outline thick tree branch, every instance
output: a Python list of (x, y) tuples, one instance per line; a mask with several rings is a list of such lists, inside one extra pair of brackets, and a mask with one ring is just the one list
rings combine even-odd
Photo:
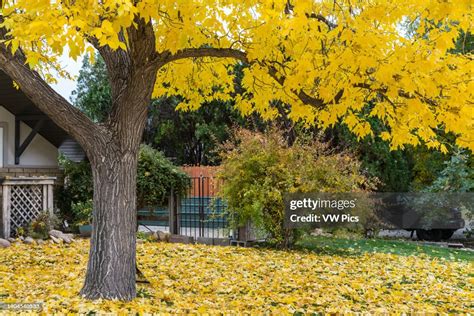
[[(332, 22), (327, 18), (320, 14), (314, 13), (306, 13), (306, 17), (310, 19), (314, 19), (323, 23), (327, 25), (327, 26), (330, 30), (336, 28), (337, 24)], [(292, 13), (294, 9), (295, 4), (292, 4), (292, 1), (288, 0), (285, 6), (285, 14), (287, 14), (287, 15)]]
[[(112, 90), (112, 103), (114, 104), (119, 95), (123, 93), (122, 89), (114, 91), (114, 87), (115, 88), (119, 86), (122, 88), (125, 86), (127, 81), (129, 80), (130, 74), (131, 59), (128, 51), (120, 50), (122, 49), (112, 50), (109, 46), (105, 45), (101, 46), (99, 42), (95, 37), (91, 36), (86, 36), (87, 41), (96, 49), (104, 60), (107, 70), (108, 77), (110, 83), (114, 82), (116, 83), (113, 87), (111, 84)], [(121, 34), (121, 38), (123, 39), (123, 34)]]
[[(309, 95), (302, 90), (298, 90), (300, 91), (293, 91), (294, 94), (305, 104), (310, 105), (318, 109), (322, 109), (328, 105), (321, 99), (313, 97)], [(278, 77), (278, 73), (276, 69), (272, 66), (270, 66), (266, 68), (268, 68), (268, 72), (271, 77), (281, 85), (283, 86), (285, 82), (285, 77)], [(335, 97), (335, 103), (339, 102), (340, 98), (342, 97), (343, 91), (341, 90)]]
[(168, 51), (159, 54), (157, 61), (160, 66), (178, 60), (188, 58), (217, 57), (215, 58), (231, 58), (236, 59), (248, 64), (249, 62), (248, 58), (246, 53), (242, 51), (230, 48), (218, 48), (202, 47), (200, 48), (189, 48), (181, 50), (173, 54)]
[[(263, 67), (267, 68), (270, 76), (281, 85), (284, 86), (286, 78), (278, 75), (278, 71), (275, 67), (260, 61), (249, 61), (245, 52), (229, 48), (190, 48), (179, 51), (175, 54), (165, 53), (161, 54), (164, 64), (177, 60), (185, 58), (215, 57), (228, 58), (234, 58), (247, 64), (251, 64), (257, 62)], [(305, 104), (310, 105), (318, 109), (323, 109), (329, 105), (322, 99), (313, 97), (302, 90), (292, 92)], [(383, 94), (387, 91), (377, 90), (372, 90), (372, 87), (368, 84), (361, 83), (353, 85), (355, 87), (370, 90)], [(436, 106), (436, 102), (423, 96), (416, 92), (417, 96), (424, 102), (432, 106)], [(334, 97), (333, 102), (338, 103), (343, 96), (345, 90), (341, 89)], [(415, 98), (403, 91), (399, 91), (399, 96), (408, 99)]]
[[(434, 107), (438, 106), (438, 103), (434, 100), (426, 97), (422, 95), (419, 91), (415, 91), (414, 94), (406, 93), (408, 92), (401, 90), (403, 89), (399, 89), (398, 92), (398, 96), (405, 99), (413, 99), (418, 98), (419, 100), (432, 107)], [(371, 85), (369, 84), (359, 83), (361, 84), (356, 84), (355, 87), (356, 87), (368, 90), (376, 93), (383, 97), (384, 99), (392, 103), (386, 94), (389, 90), (387, 88), (383, 88), (373, 89)]]
[(90, 40), (104, 59), (107, 69), (112, 95), (112, 108), (105, 125), (119, 142), (122, 150), (133, 148), (136, 139), (140, 140), (142, 135), (155, 82), (158, 66), (154, 61), (157, 55), (155, 47), (155, 35), (151, 22), (146, 23), (143, 19), (136, 17), (135, 24), (119, 32), (119, 40), (127, 45), (127, 50), (118, 49), (114, 50), (107, 46), (100, 46), (94, 39)]
[[(0, 69), (19, 85), (22, 91), (38, 108), (52, 119), (57, 125), (63, 129), (78, 141), (87, 152), (88, 145), (96, 139), (94, 133), (99, 133), (100, 127), (95, 124), (83, 113), (72, 105), (47, 84), (42, 77), (36, 72), (30, 69), (24, 62), (23, 54), (17, 52), (14, 56), (4, 44), (0, 44)], [(6, 29), (0, 28), (0, 39), (5, 39)], [(4, 18), (0, 16), (0, 23)]]
[[(142, 19), (137, 17), (133, 26), (123, 30), (119, 34), (119, 40), (127, 45), (127, 50), (119, 49), (115, 50), (106, 45), (102, 46), (94, 36), (86, 36), (87, 40), (96, 48), (104, 60), (106, 67), (112, 95), (112, 108), (104, 125), (113, 133), (114, 137), (119, 139), (123, 148), (129, 148), (132, 143), (132, 138), (141, 138), (141, 134), (147, 113), (147, 106), (150, 100), (156, 78), (158, 65), (152, 61), (156, 60), (155, 35), (151, 22), (147, 23)], [(126, 125), (136, 125), (137, 134), (132, 134), (131, 128), (125, 128)]]
[[(249, 61), (245, 52), (239, 50), (228, 48), (208, 48), (204, 47), (202, 48), (190, 48), (178, 51), (174, 54), (166, 52), (160, 54), (157, 62), (162, 66), (170, 62), (182, 59), (189, 58), (215, 57), (218, 58), (234, 58), (244, 63), (249, 64), (257, 62), (268, 70), (269, 75), (282, 86), (285, 84), (285, 77), (279, 77), (277, 71), (274, 67), (266, 65), (264, 62), (253, 61)], [(301, 90), (292, 92), (304, 103), (316, 107), (314, 108), (322, 109), (327, 105), (322, 99), (314, 98)], [(335, 96), (336, 103), (342, 96), (342, 91)]]
[(337, 27), (337, 24), (333, 23), (327, 19), (327, 18), (320, 14), (317, 14), (313, 13), (311, 14), (307, 14), (306, 16), (311, 19), (315, 19), (318, 21), (323, 23), (327, 25), (327, 27), (331, 30)]
[(5, 53), (5, 48), (0, 48), (0, 69), (6, 73), (11, 79), (18, 83), (23, 93), (43, 112), (47, 115), (59, 126), (74, 138), (87, 150), (87, 145), (96, 139), (92, 133), (97, 133), (99, 129), (87, 116), (78, 109), (73, 106), (53, 89), (41, 78), (39, 74), (32, 70), (22, 63)]

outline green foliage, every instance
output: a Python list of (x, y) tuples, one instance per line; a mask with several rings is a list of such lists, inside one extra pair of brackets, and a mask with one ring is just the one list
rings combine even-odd
[(27, 228), (27, 234), (36, 239), (47, 239), (49, 236), (49, 232), (53, 229), (58, 227), (60, 223), (57, 217), (53, 215), (48, 211), (43, 211), (31, 222)]
[(85, 57), (79, 75), (77, 83), (77, 88), (72, 93), (72, 98), (73, 103), (93, 120), (97, 122), (103, 122), (108, 115), (112, 107), (111, 94), (111, 90), (107, 75), (105, 63), (100, 54), (97, 54), (95, 58), (95, 62), (91, 63), (87, 57)]
[(136, 235), (137, 237), (137, 239), (146, 240), (148, 240), (149, 236), (150, 235), (145, 232), (139, 231), (138, 231)]
[[(391, 150), (388, 143), (379, 138), (373, 138), (367, 137), (359, 141), (356, 136), (354, 136), (345, 125), (337, 124), (334, 128), (327, 132), (327, 137), (331, 140), (333, 147), (344, 148), (353, 151), (361, 162), (361, 168), (366, 171), (370, 177), (375, 177), (379, 180), (377, 190), (384, 192), (408, 192), (413, 178), (413, 161), (411, 153), (406, 150)], [(374, 130), (381, 132), (382, 124), (377, 118), (371, 118), (370, 122)]]
[(455, 49), (452, 50), (453, 53), (464, 54), (472, 54), (474, 51), (474, 36), (471, 32), (467, 32), (461, 31), (455, 43)]
[(76, 224), (79, 225), (87, 225), (92, 223), (93, 199), (88, 199), (90, 200), (77, 202), (72, 204), (72, 212), (74, 215)]
[(26, 233), (26, 231), (25, 227), (18, 227), (16, 231), (16, 235), (19, 236), (20, 236), (24, 237)]
[(163, 151), (167, 157), (173, 157), (178, 164), (189, 164), (214, 165), (219, 163), (219, 157), (217, 151), (218, 145), (228, 139), (230, 134), (230, 127), (234, 125), (243, 125), (245, 121), (239, 115), (230, 102), (215, 101), (203, 104), (198, 110), (190, 112), (177, 111), (176, 108), (180, 101), (177, 97), (155, 99), (149, 109), (149, 118), (145, 133), (145, 137), (144, 141), (148, 144)]
[[(360, 163), (351, 155), (347, 153), (334, 153), (329, 150), (328, 146), (311, 137), (306, 138), (298, 138), (290, 147), (285, 140), (281, 131), (274, 130), (263, 134), (240, 129), (235, 132), (233, 141), (223, 145), (221, 149), (223, 160), (219, 176), (223, 181), (221, 193), (228, 203), (229, 211), (234, 219), (233, 226), (239, 226), (251, 221), (256, 228), (265, 232), (269, 237), (269, 241), (278, 245), (287, 247), (298, 238), (298, 233), (284, 228), (284, 213), (283, 194), (287, 192), (356, 192), (374, 188), (374, 182), (360, 172)], [(370, 221), (371, 214), (365, 214), (366, 223)]]
[(162, 205), (165, 203), (172, 190), (179, 195), (185, 194), (190, 185), (189, 177), (176, 166), (171, 163), (162, 153), (146, 145), (142, 145), (140, 149), (139, 158), (137, 180), (137, 203), (138, 207)]
[(59, 163), (64, 172), (64, 186), (59, 189), (58, 194), (58, 206), (61, 213), (61, 217), (69, 221), (85, 221), (82, 215), (77, 213), (73, 206), (78, 203), (85, 203), (93, 199), (93, 188), (92, 173), (90, 165), (88, 161), (74, 162), (65, 158), (66, 157), (60, 156)]
[(432, 184), (426, 188), (426, 191), (431, 192), (470, 192), (474, 191), (474, 176), (473, 161), (472, 157), (463, 151), (457, 150), (450, 159), (444, 163), (444, 169), (440, 172), (438, 177), (434, 180)]
[(414, 192), (422, 191), (434, 181), (439, 173), (444, 168), (444, 163), (448, 156), (437, 151), (430, 150), (424, 147), (410, 149), (410, 153), (413, 158), (412, 175), (412, 179), (410, 187), (411, 191), (416, 191)]
[[(190, 184), (189, 177), (176, 166), (171, 163), (162, 153), (146, 145), (142, 145), (139, 154), (137, 180), (137, 207), (142, 208), (148, 206), (156, 206), (165, 204), (172, 188), (177, 195), (184, 195)], [(60, 161), (64, 170), (65, 178), (65, 184), (61, 191), (59, 196), (61, 213), (63, 217), (77, 224), (85, 224), (90, 223), (92, 211), (93, 186), (92, 175), (90, 164), (87, 161), (76, 163), (63, 158)]]
[[(443, 170), (447, 161), (457, 155), (456, 151), (445, 154), (433, 149), (429, 149), (425, 146), (420, 146), (416, 147), (408, 146), (402, 150), (390, 150), (389, 144), (379, 138), (373, 138), (367, 137), (359, 141), (345, 126), (337, 124), (334, 128), (326, 132), (326, 138), (331, 141), (331, 146), (335, 148), (344, 148), (349, 149), (355, 153), (360, 161), (362, 167), (371, 177), (375, 177), (379, 179), (377, 190), (383, 192), (414, 192), (425, 191), (433, 182), (437, 180), (438, 176)], [(454, 146), (454, 139), (451, 134), (439, 135), (449, 147)], [(370, 120), (373, 129), (381, 132), (382, 125), (377, 117)], [(366, 108), (371, 109), (370, 104)]]
[[(184, 112), (175, 109), (183, 98), (174, 96), (173, 97), (161, 98), (153, 100), (149, 108), (149, 117), (145, 132), (144, 142), (163, 151), (166, 156), (175, 158), (176, 164), (203, 165), (217, 165), (221, 162), (218, 150), (219, 146), (230, 138), (232, 128), (237, 126), (254, 130), (262, 130), (271, 123), (265, 122), (255, 113), (244, 119), (238, 110), (234, 108), (234, 101), (215, 100), (203, 103), (197, 110)], [(242, 91), (241, 83), (244, 65), (237, 65), (232, 69), (236, 76), (235, 85), (236, 91)]]

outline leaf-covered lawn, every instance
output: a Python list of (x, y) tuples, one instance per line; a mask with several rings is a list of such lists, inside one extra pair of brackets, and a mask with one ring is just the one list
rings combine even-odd
[(44, 314), (56, 313), (100, 311), (105, 312), (206, 312), (270, 312), (274, 314), (302, 312), (358, 311), (439, 312), (472, 312), (474, 299), (473, 263), (468, 261), (459, 262), (427, 257), (401, 256), (391, 254), (373, 253), (352, 256), (320, 255), (310, 252), (290, 252), (260, 249), (182, 245), (178, 244), (150, 243), (138, 245), (138, 263), (151, 285), (139, 285), (139, 298), (129, 303), (106, 301), (89, 302), (78, 297), (85, 272), (88, 250), (88, 241), (82, 240), (69, 245), (30, 246), (17, 243), (8, 249), (0, 249), (0, 302), (44, 302)]

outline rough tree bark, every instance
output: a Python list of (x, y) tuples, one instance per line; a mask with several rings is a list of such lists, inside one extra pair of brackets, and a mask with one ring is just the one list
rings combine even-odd
[(97, 136), (101, 141), (90, 150), (89, 158), (91, 162), (94, 187), (94, 205), (92, 237), (86, 279), (81, 294), (90, 299), (100, 298), (130, 300), (136, 297), (136, 180), (138, 152), (146, 122), (148, 108), (156, 78), (157, 67), (149, 65), (149, 60), (155, 53), (153, 28), (140, 20), (137, 29), (128, 30), (129, 44), (129, 51), (113, 51), (106, 47), (100, 47), (92, 41), (104, 58), (108, 71), (112, 94), (112, 111), (104, 124), (107, 132)]
[(97, 152), (102, 154), (102, 159), (93, 159), (92, 164), (94, 187), (94, 201), (93, 230), (86, 279), (81, 294), (89, 299), (106, 298), (118, 298), (122, 300), (132, 300), (135, 296), (135, 271), (136, 263), (135, 256), (136, 250), (135, 246), (136, 220), (136, 174), (138, 142), (133, 147), (124, 152), (115, 144), (109, 144), (109, 148), (97, 148)]
[(89, 299), (106, 298), (118, 298), (122, 300), (132, 300), (136, 295), (135, 279), (136, 265), (135, 257), (136, 249), (136, 177), (138, 153), (147, 116), (147, 111), (156, 77), (156, 70), (148, 70), (134, 65), (122, 59), (115, 67), (122, 70), (126, 69), (122, 80), (116, 80), (111, 82), (114, 99), (113, 110), (106, 124), (108, 125), (106, 135), (97, 135), (101, 140), (94, 147), (89, 156), (93, 173), (94, 191), (94, 203), (93, 226), (88, 266), (85, 283), (80, 293)]
[[(127, 45), (127, 50), (113, 50), (106, 46), (100, 46), (94, 36), (87, 39), (104, 58), (112, 91), (112, 110), (106, 122), (99, 124), (95, 123), (56, 92), (44, 81), (40, 75), (27, 66), (21, 48), (14, 54), (0, 41), (0, 69), (19, 85), (22, 91), (37, 107), (81, 144), (91, 162), (94, 181), (94, 199), (93, 228), (89, 260), (85, 283), (81, 293), (84, 297), (91, 299), (103, 298), (110, 299), (131, 300), (136, 296), (135, 275), (136, 261), (135, 257), (136, 227), (136, 175), (138, 151), (147, 116), (147, 107), (150, 101), (158, 70), (167, 63), (186, 58), (214, 57), (232, 58), (248, 63), (246, 53), (229, 48), (211, 48), (205, 47), (184, 49), (173, 54), (168, 51), (158, 53), (155, 49), (155, 36), (152, 24), (137, 17), (135, 25), (119, 34), (121, 39)], [(305, 103), (318, 107), (322, 107), (322, 100), (310, 97), (303, 92), (294, 92)], [(0, 27), (0, 40), (8, 39), (7, 30)], [(284, 78), (276, 76), (273, 70), (269, 68), (269, 72), (279, 83), (284, 84)], [(4, 21), (0, 12), (0, 22)]]
[[(147, 115), (147, 110), (155, 83), (157, 70), (162, 64), (158, 62), (152, 25), (137, 18), (137, 26), (127, 30), (127, 51), (120, 50), (114, 51), (107, 47), (100, 47), (94, 39), (89, 39), (103, 57), (106, 63), (111, 86), (113, 107), (107, 121), (101, 124), (96, 124), (52, 89), (38, 74), (27, 66), (20, 48), (14, 56), (5, 45), (0, 44), (0, 69), (19, 84), (20, 88), (38, 108), (46, 114), (59, 126), (65, 130), (79, 142), (84, 149), (91, 163), (93, 173), (94, 193), (93, 227), (86, 279), (81, 294), (88, 299), (109, 299), (132, 300), (136, 295), (135, 273), (136, 269), (136, 176), (138, 153)], [(5, 39), (7, 33), (5, 29), (0, 28), (0, 39)], [(123, 34), (121, 39), (125, 42)]]

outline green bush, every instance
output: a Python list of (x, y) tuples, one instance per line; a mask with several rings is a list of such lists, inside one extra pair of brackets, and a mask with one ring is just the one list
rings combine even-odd
[(71, 210), (75, 217), (75, 223), (78, 225), (87, 225), (92, 223), (92, 219), (93, 201), (94, 200), (90, 199), (84, 202), (83, 201), (77, 202), (72, 204)]
[(43, 211), (30, 223), (26, 230), (27, 230), (26, 234), (36, 239), (48, 239), (49, 235), (49, 231), (59, 227), (60, 222), (57, 217), (53, 213), (53, 215), (48, 211)]
[[(450, 159), (444, 162), (444, 169), (441, 170), (433, 182), (422, 191), (434, 193), (441, 192), (461, 193), (474, 192), (474, 167), (473, 169), (474, 159), (471, 153), (462, 150), (456, 149)], [(435, 200), (432, 195), (427, 195), (434, 199), (434, 201), (430, 202), (437, 206), (429, 208), (425, 207), (421, 207), (422, 212), (420, 214), (429, 227), (433, 221), (440, 221), (444, 220), (446, 216), (446, 212), (443, 208), (443, 200), (437, 197)], [(470, 231), (474, 228), (472, 220), (474, 217), (474, 210), (468, 204), (460, 209), (467, 220), (466, 228)]]
[(474, 163), (473, 156), (460, 150), (456, 150), (449, 161), (444, 162), (444, 168), (430, 186), (429, 186), (423, 191), (430, 192), (474, 192), (474, 170), (472, 164)]
[(139, 208), (147, 206), (154, 206), (163, 205), (167, 200), (172, 190), (178, 195), (183, 196), (190, 186), (190, 180), (187, 174), (173, 164), (160, 152), (146, 145), (142, 145), (140, 150), (139, 157), (137, 180), (137, 204)]
[(78, 221), (78, 215), (73, 207), (76, 203), (85, 203), (90, 200), (92, 200), (93, 194), (93, 185), (91, 168), (89, 162), (83, 161), (78, 163), (67, 159), (62, 155), (59, 160), (60, 165), (64, 172), (64, 186), (59, 189), (58, 196), (58, 206), (60, 210), (61, 217), (70, 222), (74, 222)]
[[(178, 195), (184, 195), (191, 184), (188, 176), (176, 166), (171, 163), (162, 153), (146, 145), (142, 145), (140, 149), (139, 155), (137, 179), (137, 206), (139, 209), (149, 206), (155, 206), (164, 205), (172, 191)], [(92, 210), (93, 188), (92, 174), (90, 164), (86, 161), (78, 163), (73, 162), (62, 157), (60, 161), (64, 170), (65, 178), (65, 184), (59, 194), (59, 206), (63, 217), (74, 224), (87, 224), (90, 220)]]
[[(287, 247), (298, 238), (298, 231), (291, 231), (284, 228), (284, 209), (283, 194), (287, 192), (359, 192), (372, 189), (375, 182), (363, 175), (360, 170), (360, 164), (350, 153), (335, 153), (330, 151), (328, 146), (311, 137), (307, 139), (301, 138), (297, 139), (292, 146), (288, 145), (281, 132), (275, 130), (263, 134), (240, 129), (235, 132), (233, 140), (223, 145), (221, 149), (223, 162), (218, 176), (224, 181), (220, 193), (227, 201), (233, 222), (233, 226), (240, 226), (250, 221), (257, 229), (265, 232), (270, 242), (280, 246)], [(372, 214), (363, 214), (361, 219), (362, 225), (368, 225), (372, 220)]]

